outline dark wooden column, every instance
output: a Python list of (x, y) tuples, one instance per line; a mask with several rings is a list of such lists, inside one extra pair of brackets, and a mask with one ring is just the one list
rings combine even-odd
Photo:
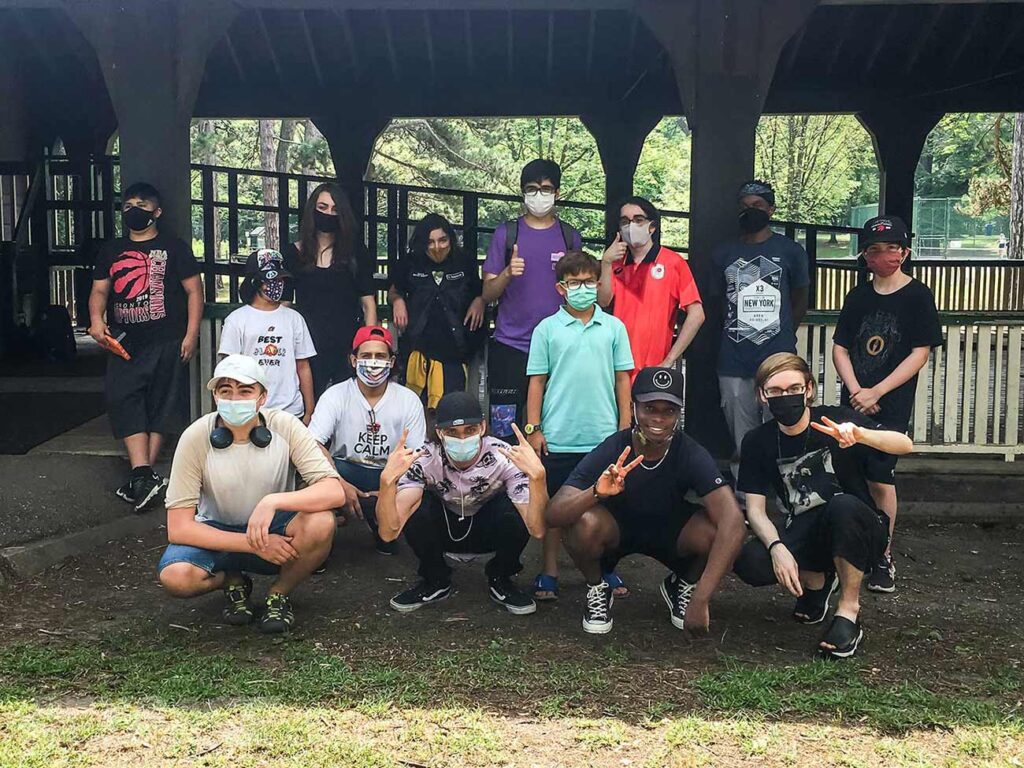
[(672, 0), (639, 0), (638, 13), (666, 51), (674, 69), (682, 103), (692, 130), (691, 158), (689, 262), (704, 301), (707, 319), (687, 354), (686, 429), (716, 455), (726, 456), (733, 450), (719, 406), (719, 394), (715, 367), (723, 317), (720, 280), (710, 262), (710, 252), (719, 243), (736, 236), (736, 192), (741, 184), (753, 176), (755, 131), (781, 50), (817, 5), (817, 0), (693, 0), (683, 3)]
[(659, 113), (622, 106), (605, 111), (581, 115), (580, 120), (596, 140), (605, 175), (606, 233), (610, 234), (618, 228), (618, 211), (613, 208), (619, 201), (633, 194), (634, 176), (647, 137), (664, 116)]
[(927, 137), (943, 116), (942, 112), (923, 111), (908, 107), (903, 103), (895, 103), (858, 113), (857, 118), (871, 135), (879, 168), (879, 212), (900, 216), (912, 230), (915, 173)]
[(311, 119), (327, 141), (339, 183), (348, 195), (357, 217), (365, 216), (364, 195), (364, 177), (372, 155), (375, 141), (390, 121), (390, 117), (357, 109), (342, 114), (338, 113), (315, 116)]
[(209, 52), (238, 11), (229, 0), (152, 0), (145, 3), (124, 3), (119, 0), (95, 0), (89, 3), (67, 4), (68, 12), (95, 50), (117, 118), (122, 189), (140, 180), (155, 184), (163, 196), (164, 228), (185, 239), (191, 239), (190, 148), (189, 130), (193, 107)]
[(33, 152), (30, 146), (30, 116), (25, 91), (17, 72), (17, 68), (11, 56), (0, 56), (0, 104), (4, 105), (3, 116), (0, 120), (0, 161), (19, 161), (28, 160)]

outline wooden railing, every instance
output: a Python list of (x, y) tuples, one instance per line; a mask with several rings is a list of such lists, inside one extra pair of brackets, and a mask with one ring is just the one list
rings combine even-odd
[[(934, 350), (918, 379), (911, 430), (917, 452), (1001, 454), (1008, 460), (1023, 452), (1020, 416), (1022, 409), (1021, 365), (1024, 318), (1007, 314), (942, 313), (943, 344)], [(798, 353), (810, 362), (818, 383), (820, 402), (831, 405), (839, 402), (841, 383), (832, 360), (833, 337), (837, 313), (812, 312), (798, 332)]]

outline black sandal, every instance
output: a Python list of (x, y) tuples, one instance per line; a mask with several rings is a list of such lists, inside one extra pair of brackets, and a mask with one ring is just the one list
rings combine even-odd
[(828, 630), (822, 638), (821, 643), (826, 643), (834, 647), (826, 648), (819, 643), (819, 653), (826, 658), (842, 659), (852, 657), (856, 652), (863, 638), (863, 630), (859, 622), (855, 622), (837, 615), (833, 620)]
[(838, 589), (839, 585), (838, 578), (833, 575), (826, 575), (826, 584), (823, 588), (816, 590), (805, 589), (802, 595), (796, 599), (792, 615), (795, 620), (804, 624), (813, 625), (822, 622), (828, 614), (830, 599)]

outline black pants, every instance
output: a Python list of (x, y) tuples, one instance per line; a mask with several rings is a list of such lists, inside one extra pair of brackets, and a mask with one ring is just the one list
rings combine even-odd
[[(824, 505), (793, 518), (791, 524), (780, 534), (780, 538), (802, 570), (814, 572), (829, 572), (834, 570), (833, 560), (839, 556), (859, 570), (867, 573), (879, 559), (887, 544), (888, 532), (886, 521), (863, 501), (851, 494), (837, 494)], [(734, 572), (746, 583), (752, 586), (772, 585), (777, 582), (770, 553), (760, 539), (754, 538), (745, 544), (734, 565)]]
[(511, 425), (514, 421), (521, 429), (525, 422), (528, 379), (526, 373), (528, 354), (491, 339), (488, 347), (487, 370), (490, 410), (489, 416), (490, 432), (493, 436), (507, 440), (513, 436)]
[(579, 463), (587, 454), (583, 453), (550, 453), (541, 457), (542, 463), (546, 471), (546, 479), (549, 498), (553, 498)]
[(425, 492), (423, 501), (404, 526), (405, 539), (419, 560), (418, 574), (431, 585), (447, 584), (450, 580), (451, 569), (444, 557), (445, 552), (472, 554), (495, 552), (494, 557), (484, 566), (487, 577), (513, 576), (522, 569), (520, 558), (530, 537), (524, 521), (510, 500), (502, 493), (489, 500), (477, 513), (460, 521), (460, 516), (445, 509), (440, 500), (430, 492)]
[(188, 401), (188, 367), (180, 359), (181, 339), (150, 344), (133, 350), (131, 360), (127, 361), (115, 355), (108, 355), (105, 386), (108, 415), (114, 437), (120, 439), (139, 433), (174, 434), (180, 433), (187, 421)]

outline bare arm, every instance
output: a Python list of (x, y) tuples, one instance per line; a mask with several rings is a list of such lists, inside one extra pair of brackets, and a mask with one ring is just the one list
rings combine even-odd
[(603, 309), (608, 307), (612, 302), (614, 298), (613, 270), (614, 260), (606, 257), (601, 260), (601, 271), (598, 286), (598, 295), (597, 299), (598, 303)]
[(98, 341), (102, 338), (107, 328), (105, 320), (105, 315), (111, 283), (110, 277), (100, 280), (94, 280), (89, 297), (88, 304), (90, 319), (89, 335)]
[(860, 384), (853, 369), (852, 362), (850, 358), (848, 349), (838, 344), (834, 344), (832, 356), (835, 367), (843, 383), (851, 394), (857, 393), (861, 388)]
[(799, 575), (799, 567), (790, 551), (782, 543), (772, 546), (776, 541), (780, 541), (778, 530), (766, 513), (766, 496), (746, 492), (746, 513), (749, 526), (759, 540), (769, 551), (773, 568), (777, 581), (785, 587), (795, 596), (803, 595)]
[(693, 593), (693, 600), (708, 601), (717, 589), (723, 576), (730, 571), (743, 543), (745, 536), (745, 528), (744, 519), (732, 490), (726, 486), (720, 486), (703, 497), (704, 507), (708, 517), (717, 529), (707, 560), (706, 565)]
[(423, 488), (405, 488), (398, 492), (397, 487), (397, 479), (386, 482), (382, 474), (381, 486), (377, 501), (376, 510), (378, 521), (378, 533), (383, 541), (388, 542), (396, 540), (410, 517), (421, 504), (424, 492)]
[(705, 314), (701, 302), (694, 302), (684, 308), (686, 316), (677, 338), (668, 353), (661, 367), (671, 367), (680, 359), (690, 344), (705, 320)]
[(630, 372), (626, 371), (617, 371), (615, 375), (615, 390), (618, 413), (618, 426), (620, 430), (628, 428), (631, 424), (631, 395)]
[(375, 296), (362, 296), (360, 299), (363, 315), (364, 325), (369, 326), (374, 326), (378, 324), (377, 306)]
[(399, 330), (404, 332), (408, 324), (408, 320), (407, 305), (404, 297), (393, 285), (389, 289), (389, 301), (392, 308), (392, 319), (395, 325)]
[(514, 505), (524, 521), (531, 536), (538, 539), (542, 539), (546, 533), (545, 513), (549, 500), (546, 481), (546, 477), (543, 475), (538, 478), (530, 477), (530, 501), (527, 505), (519, 504)]
[(314, 411), (315, 403), (313, 380), (310, 363), (308, 359), (301, 359), (296, 362), (297, 373), (299, 381), (299, 387), (303, 402), (304, 414), (302, 420), (307, 427)]
[(878, 430), (859, 428), (860, 436), (859, 442), (882, 452), (893, 455), (906, 455), (913, 451), (913, 442), (909, 436), (899, 432), (887, 430)]
[(497, 275), (485, 272), (483, 274), (483, 282), (482, 299), (487, 304), (497, 301), (503, 294), (512, 279), (510, 267), (506, 267), (502, 272)]
[(793, 327), (797, 328), (801, 325), (808, 308), (809, 294), (809, 287), (806, 286), (801, 288), (796, 288), (791, 291), (791, 306), (793, 317)]
[(887, 394), (905, 383), (918, 373), (927, 363), (931, 351), (930, 347), (917, 347), (904, 359), (896, 369), (874, 387), (882, 395)]
[(195, 520), (196, 507), (168, 509), (167, 524), (168, 543), (173, 544), (184, 545), (225, 552), (253, 553), (255, 551), (249, 544), (245, 533), (223, 531)]
[(198, 337), (199, 331), (204, 309), (204, 299), (202, 281), (197, 273), (183, 280), (182, 285), (187, 295), (188, 303), (187, 316), (188, 314), (186, 337)]
[(326, 477), (299, 490), (279, 493), (269, 494), (261, 500), (260, 505), (270, 506), (277, 510), (286, 510), (301, 513), (313, 513), (343, 507), (346, 501), (345, 492), (340, 478)]

